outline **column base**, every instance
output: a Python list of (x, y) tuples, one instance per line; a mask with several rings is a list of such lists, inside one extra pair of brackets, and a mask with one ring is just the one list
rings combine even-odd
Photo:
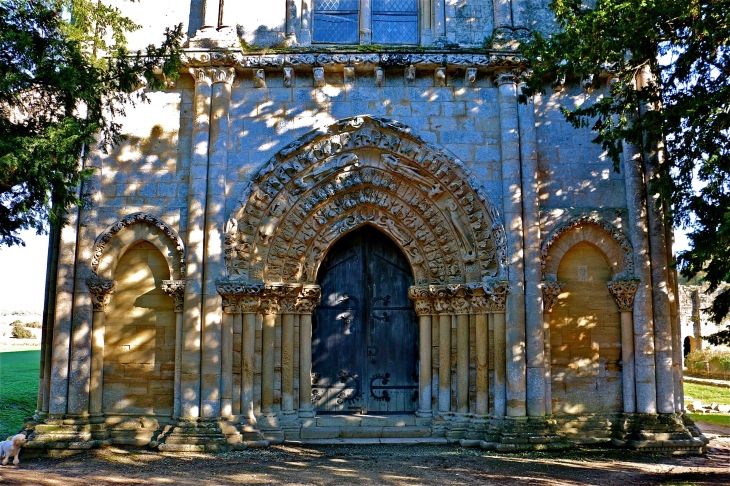
[[(225, 452), (229, 450), (235, 445), (235, 436), (238, 432), (234, 427), (231, 431), (231, 423), (227, 421), (207, 420), (202, 420), (194, 418), (183, 418), (168, 425), (158, 437), (156, 446), (160, 451), (171, 452)], [(232, 438), (234, 444), (228, 444), (229, 434)], [(149, 444), (154, 447), (154, 443)], [(226, 429), (226, 434), (223, 429)]]
[(257, 417), (258, 425), (264, 439), (269, 441), (270, 444), (281, 444), (284, 440), (284, 431), (281, 426), (279, 418), (276, 413), (263, 413)]
[(28, 441), (23, 447), (26, 457), (63, 457), (80, 453), (94, 448), (111, 445), (111, 440), (103, 415), (87, 416), (82, 417), (66, 415), (62, 417), (49, 415), (41, 421), (31, 420), (24, 423), (23, 433), (27, 436)]
[(685, 420), (682, 414), (668, 413), (670, 414), (624, 414), (622, 418), (622, 432), (619, 437), (612, 441), (615, 445), (648, 452), (673, 452), (704, 453), (706, 442), (702, 440), (701, 435), (694, 436), (692, 432), (685, 424)]
[(557, 433), (556, 422), (548, 417), (510, 417), (503, 419), (491, 419), (485, 435), (485, 440), (480, 443), (481, 448), (501, 452), (566, 450), (575, 447), (574, 443), (566, 439)]

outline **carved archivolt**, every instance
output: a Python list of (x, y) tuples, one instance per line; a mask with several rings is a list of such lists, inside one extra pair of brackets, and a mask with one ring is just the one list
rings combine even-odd
[(256, 173), (242, 200), (243, 206), (229, 220), (225, 229), (225, 260), (230, 279), (257, 282), (314, 283), (320, 263), (331, 245), (345, 233), (366, 224), (379, 228), (396, 242), (410, 262), (416, 284), (439, 284), (477, 282), (498, 277), (506, 259), (504, 231), (496, 210), (482, 193), (466, 167), (410, 132), (409, 128), (390, 120), (367, 117), (356, 117), (339, 122), (325, 129), (312, 132), (284, 148)]
[[(125, 216), (119, 221), (110, 226), (97, 237), (94, 246), (94, 253), (91, 264), (93, 274), (97, 275), (101, 261), (112, 239), (125, 228), (129, 228), (139, 224), (148, 225), (156, 228), (167, 238), (170, 250), (174, 249), (174, 253), (173, 257), (177, 260), (171, 267), (173, 269), (179, 268), (179, 279), (185, 279), (185, 248), (182, 240), (175, 231), (166, 223), (154, 215), (139, 212)], [(143, 239), (152, 240), (147, 235), (143, 235)]]
[[(557, 266), (562, 258), (562, 254), (557, 254), (553, 248), (557, 242), (584, 227), (590, 230), (580, 234), (572, 235), (576, 241), (588, 241), (596, 245), (607, 256), (614, 271), (614, 278), (631, 278), (634, 274), (635, 267), (632, 245), (623, 233), (609, 222), (592, 216), (581, 216), (570, 220), (555, 228), (548, 237), (544, 240), (541, 251), (541, 263), (544, 276), (557, 274)], [(569, 248), (563, 248), (563, 254)]]

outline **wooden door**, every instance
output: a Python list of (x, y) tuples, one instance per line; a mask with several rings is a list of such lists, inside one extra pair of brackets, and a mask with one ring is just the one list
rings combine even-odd
[(418, 401), (418, 327), (412, 304), (407, 295), (408, 287), (414, 283), (407, 259), (397, 246), (385, 235), (376, 229), (366, 226), (343, 237), (328, 253), (319, 271), (318, 282), (322, 289), (322, 301), (314, 312), (312, 344), (313, 364), (313, 406), (320, 413), (415, 413)]

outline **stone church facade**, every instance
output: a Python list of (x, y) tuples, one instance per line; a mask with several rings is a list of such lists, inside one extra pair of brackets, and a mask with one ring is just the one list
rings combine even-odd
[(571, 444), (605, 442), (651, 450), (700, 450), (704, 443), (683, 413), (680, 337), (670, 235), (644, 185), (646, 173), (634, 149), (627, 145), (620, 175), (585, 131), (566, 125), (559, 109), (597, 96), (570, 84), (521, 105), (517, 100), (525, 67), (514, 47), (529, 29), (552, 29), (548, 2), (521, 0), (493, 2), (444, 0), (332, 2), (282, 0), (264, 9), (247, 1), (240, 7), (208, 0), (153, 5), (121, 4), (143, 26), (140, 39), (158, 32), (159, 23), (186, 23), (190, 36), (181, 77), (128, 111), (123, 122), (129, 138), (109, 154), (93, 150), (83, 163), (96, 170), (80, 191), (84, 203), (52, 239), (38, 405), (29, 446), (59, 453), (111, 443), (155, 446), (162, 450), (223, 450), (290, 441), (317, 443), (363, 439), (373, 442), (446, 442), (501, 451), (568, 448)]

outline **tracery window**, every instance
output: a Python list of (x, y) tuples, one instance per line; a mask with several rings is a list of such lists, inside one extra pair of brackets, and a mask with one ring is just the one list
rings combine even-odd
[(359, 44), (361, 25), (363, 30), (369, 30), (372, 34), (372, 43), (379, 44), (399, 44), (414, 45), (419, 43), (418, 22), (418, 0), (313, 0), (313, 42), (318, 43), (351, 44)]

